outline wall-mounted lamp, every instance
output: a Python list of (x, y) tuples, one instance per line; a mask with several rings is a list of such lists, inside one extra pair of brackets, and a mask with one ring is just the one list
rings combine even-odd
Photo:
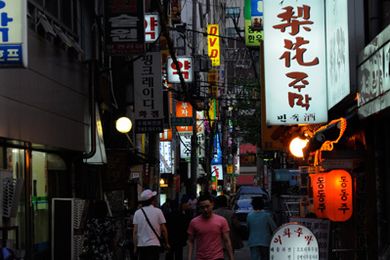
[(297, 136), (290, 142), (289, 149), (292, 155), (299, 158), (303, 158), (304, 156), (303, 149), (305, 148), (309, 141), (308, 139), (304, 139), (298, 136)]
[(132, 128), (132, 124), (131, 120), (127, 117), (120, 117), (120, 118), (116, 120), (116, 127), (117, 131), (121, 132), (122, 133), (126, 133), (130, 132), (131, 128)]
[(116, 120), (116, 130), (121, 133), (125, 134), (131, 145), (132, 145), (133, 149), (135, 149), (135, 147), (128, 133), (129, 133), (132, 128), (132, 124), (131, 120), (127, 117), (120, 117), (120, 118)]

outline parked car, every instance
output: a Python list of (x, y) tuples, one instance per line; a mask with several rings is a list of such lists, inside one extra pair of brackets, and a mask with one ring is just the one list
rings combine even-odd
[(240, 222), (241, 228), (241, 235), (244, 240), (246, 240), (248, 236), (248, 232), (246, 220), (248, 213), (253, 210), (251, 203), (253, 197), (262, 197), (267, 205), (269, 204), (269, 196), (267, 191), (261, 187), (257, 186), (241, 186), (238, 190), (235, 197), (233, 201), (233, 209), (237, 217)]
[(242, 195), (247, 194), (260, 196), (260, 195), (267, 199), (269, 198), (269, 195), (267, 191), (263, 188), (259, 186), (240, 186), (236, 194), (237, 199)]

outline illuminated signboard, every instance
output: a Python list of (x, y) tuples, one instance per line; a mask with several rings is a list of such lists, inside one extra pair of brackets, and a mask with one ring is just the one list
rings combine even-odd
[(349, 54), (348, 9), (348, 0), (339, 0), (335, 1), (327, 1), (326, 6), (326, 25), (327, 45), (326, 43), (327, 51), (327, 72), (328, 86), (327, 90), (328, 94), (328, 108), (330, 109), (350, 93), (350, 71)]
[(173, 162), (172, 157), (171, 142), (169, 141), (162, 141), (164, 142), (160, 142), (160, 173), (172, 173), (172, 168)]
[(145, 41), (146, 43), (150, 43), (156, 41), (159, 36), (160, 31), (159, 30), (159, 18), (158, 14), (145, 14)]
[(287, 0), (282, 2), (269, 0), (264, 2), (264, 59), (266, 64), (265, 71), (266, 117), (267, 125), (314, 124), (327, 122), (327, 103), (325, 43), (324, 0)]
[(179, 73), (178, 71), (180, 70), (184, 80), (184, 82), (192, 82), (193, 75), (192, 64), (192, 58), (190, 57), (179, 56), (177, 59), (179, 68), (177, 68), (173, 61), (172, 57), (168, 57), (167, 64), (168, 83), (180, 83)]
[(1, 20), (0, 33), (0, 67), (9, 67), (22, 66), (27, 67), (27, 41), (26, 2), (28, 1), (18, 0), (0, 0), (0, 7)]
[(219, 28), (218, 24), (209, 24), (207, 28), (208, 37), (208, 56), (209, 56), (211, 60), (212, 66), (220, 66), (220, 51), (219, 32)]
[(317, 239), (313, 233), (306, 226), (292, 222), (283, 225), (276, 230), (273, 235), (271, 240), (270, 249), (270, 259), (306, 259), (319, 260), (319, 248)]

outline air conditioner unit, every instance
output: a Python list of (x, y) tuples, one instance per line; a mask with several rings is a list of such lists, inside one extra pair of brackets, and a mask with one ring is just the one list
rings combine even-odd
[(78, 260), (81, 252), (83, 240), (83, 234), (78, 234), (76, 231), (80, 228), (86, 207), (85, 200), (73, 198), (52, 198), (52, 242), (51, 240), (52, 253), (51, 260)]

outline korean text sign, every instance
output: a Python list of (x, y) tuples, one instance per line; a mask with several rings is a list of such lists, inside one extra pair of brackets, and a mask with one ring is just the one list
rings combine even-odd
[(218, 24), (209, 24), (207, 29), (208, 37), (208, 56), (209, 56), (211, 60), (212, 66), (220, 66), (220, 51), (219, 32), (219, 28)]
[(135, 107), (135, 120), (136, 132), (163, 132), (163, 120), (164, 116), (163, 111), (163, 97), (161, 75), (161, 56), (159, 52), (148, 52), (141, 58), (134, 62), (134, 85)]
[(346, 221), (351, 218), (353, 211), (353, 191), (352, 186), (353, 184), (351, 176), (346, 170), (333, 170), (329, 172), (313, 174), (310, 175), (313, 192), (313, 201), (314, 211), (319, 218), (327, 218), (333, 221)]
[(303, 225), (292, 222), (283, 225), (276, 230), (273, 235), (271, 239), (270, 249), (270, 258), (275, 260), (280, 259), (292, 259), (290, 260), (306, 259), (319, 260), (319, 251), (318, 242), (312, 231)]
[(0, 0), (0, 67), (27, 66), (27, 43), (26, 2), (28, 1), (20, 0)]
[(192, 67), (192, 59), (191, 57), (179, 56), (178, 58), (177, 56), (178, 65), (178, 69), (173, 60), (170, 56), (168, 59), (167, 64), (168, 82), (171, 83), (180, 83), (179, 72), (178, 73), (179, 69), (181, 73), (185, 82), (192, 82), (192, 78), (193, 72)]
[(144, 51), (144, 15), (143, 0), (107, 0), (107, 19), (106, 23), (107, 29), (107, 47), (110, 54), (119, 56), (124, 55), (139, 53)]
[(312, 124), (327, 122), (327, 99), (326, 76), (325, 41), (324, 0), (287, 0), (280, 4), (280, 1), (266, 0), (264, 4), (264, 45), (265, 73), (266, 111), (266, 121), (268, 125)]
[(156, 41), (159, 36), (160, 32), (159, 27), (159, 18), (158, 14), (145, 14), (145, 41), (146, 43), (150, 43)]

